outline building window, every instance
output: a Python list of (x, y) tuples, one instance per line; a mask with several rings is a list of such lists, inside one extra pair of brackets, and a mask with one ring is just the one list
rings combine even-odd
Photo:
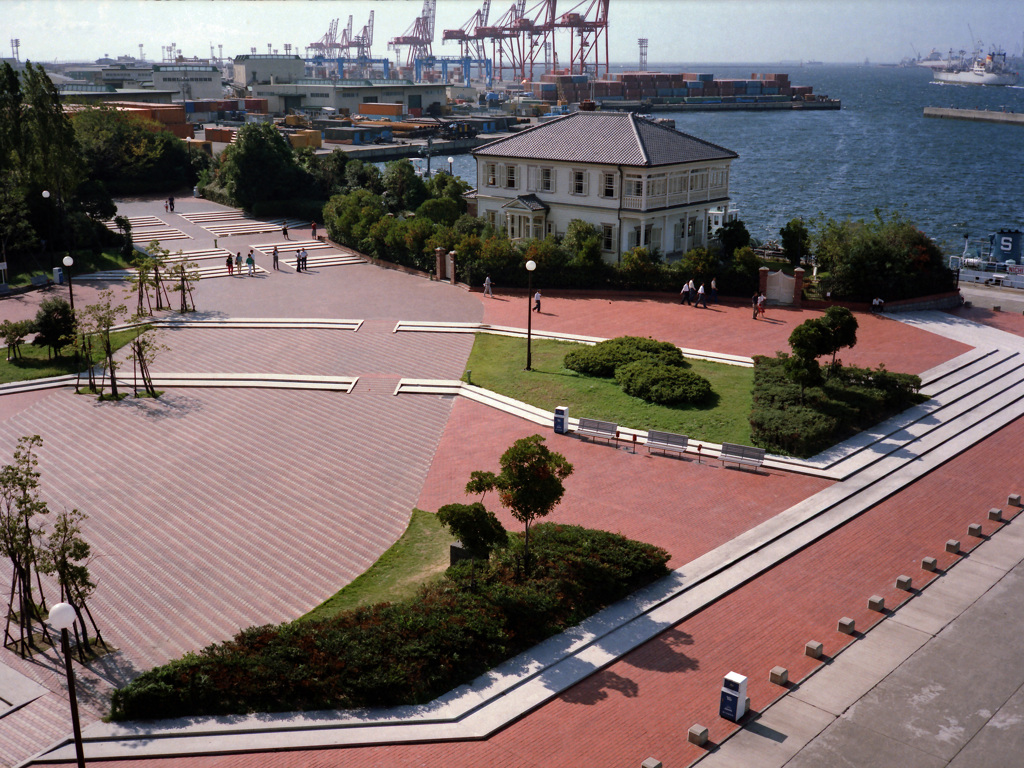
[(710, 175), (710, 184), (712, 188), (717, 188), (725, 186), (726, 180), (726, 173), (725, 169), (712, 169)]
[(588, 173), (584, 170), (572, 170), (572, 181), (571, 194), (576, 195), (587, 195), (587, 191)]
[(554, 182), (553, 169), (549, 167), (543, 167), (539, 169), (538, 186), (538, 190), (544, 192), (554, 192)]
[(507, 165), (505, 168), (505, 174), (504, 187), (508, 189), (513, 189), (517, 188), (516, 165)]
[(487, 163), (485, 166), (485, 171), (486, 185), (490, 187), (497, 186), (497, 167), (495, 163)]
[(666, 178), (664, 174), (659, 174), (648, 177), (647, 184), (647, 193), (649, 197), (656, 197), (665, 195), (666, 191)]
[(614, 173), (604, 173), (602, 176), (602, 187), (601, 196), (605, 198), (615, 198), (615, 182), (616, 178)]
[(668, 193), (671, 195), (676, 195), (685, 193), (687, 184), (687, 177), (685, 173), (681, 174), (674, 174), (669, 177), (668, 182)]
[(602, 250), (606, 252), (611, 252), (615, 250), (615, 225), (609, 224), (601, 224), (602, 242)]
[(707, 169), (692, 172), (690, 176), (690, 191), (704, 190), (707, 189), (708, 176)]
[(625, 181), (626, 187), (626, 194), (629, 196), (638, 197), (642, 197), (643, 193), (643, 179), (639, 176), (627, 176)]
[(490, 226), (495, 227), (496, 225), (496, 212), (492, 210), (486, 211), (486, 217), (487, 221)]

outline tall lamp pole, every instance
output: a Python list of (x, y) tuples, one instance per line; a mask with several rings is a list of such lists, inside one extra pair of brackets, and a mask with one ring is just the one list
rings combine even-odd
[(531, 353), (532, 331), (532, 275), (537, 266), (535, 261), (529, 259), (525, 265), (528, 275), (528, 285), (527, 298), (528, 314), (527, 353), (526, 370), (531, 372), (532, 358)]
[(449, 175), (454, 175), (453, 173), (453, 169), (454, 157), (450, 156), (446, 159), (449, 165)]
[(77, 617), (75, 610), (70, 604), (64, 602), (53, 605), (50, 610), (48, 619), (51, 626), (61, 631), (61, 645), (65, 662), (72, 721), (78, 768), (85, 768), (85, 764), (75, 685), (75, 680), (70, 652), (68, 631), (73, 625)]
[(74, 316), (74, 312), (73, 289), (71, 268), (74, 264), (74, 260), (70, 255), (66, 255), (63, 259), (62, 262), (67, 271), (70, 305), (72, 316)]
[[(52, 230), (53, 230), (52, 221), (52, 212), (48, 204), (47, 209), (47, 225), (48, 243), (49, 247), (48, 251), (49, 259), (49, 264), (52, 271), (53, 263), (52, 255), (53, 253)], [(52, 194), (47, 190), (43, 190), (41, 194), (44, 199), (48, 201)]]

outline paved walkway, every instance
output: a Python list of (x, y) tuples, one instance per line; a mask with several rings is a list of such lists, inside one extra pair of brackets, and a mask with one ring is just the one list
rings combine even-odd
[[(458, 379), (469, 338), (443, 334), (389, 334), (395, 320), (454, 320), (516, 325), (512, 308), (446, 286), (364, 266), (335, 267), (305, 276), (284, 272), (257, 279), (211, 280), (200, 285), (200, 309), (215, 304), (222, 316), (367, 318), (359, 332), (261, 330), (256, 337), (231, 329), (177, 329), (161, 370), (289, 371), (318, 372), (361, 376), (361, 384), (349, 395), (212, 390), (171, 392), (164, 400), (179, 409), (114, 426), (116, 406), (59, 422), (55, 434), (89, 435), (106, 424), (111, 430), (89, 444), (105, 448), (80, 469), (77, 457), (53, 466), (73, 478), (62, 499), (89, 511), (144, 476), (131, 498), (168, 499), (167, 523), (142, 540), (144, 560), (129, 557), (102, 582), (107, 591), (122, 593), (101, 611), (124, 636), (120, 657), (142, 668), (177, 652), (167, 640), (151, 645), (167, 631), (193, 647), (231, 633), (232, 607), (239, 611), (235, 627), (259, 621), (260, 605), (235, 600), (194, 613), (223, 574), (202, 566), (245, 545), (252, 520), (272, 532), (247, 555), (239, 551), (237, 576), (252, 596), (290, 585), (253, 578), (253, 562), (310, 563), (304, 548), (340, 519), (353, 524), (327, 547), (337, 559), (336, 572), (318, 587), (319, 567), (308, 589), (326, 596), (358, 570), (359, 511), (390, 503), (364, 493), (382, 468), (406, 463), (409, 450), (425, 450), (434, 460), (408, 476), (425, 509), (459, 498), (469, 470), (490, 466), (514, 438), (537, 429), (477, 404), (427, 396), (390, 397), (398, 372)], [(785, 662), (795, 680), (812, 670), (801, 655), (803, 641), (817, 633), (831, 655), (849, 640), (826, 636), (840, 612), (857, 617), (860, 628), (877, 618), (857, 607), (927, 551), (941, 557), (941, 542), (959, 533), (998, 497), (999, 459), (1020, 436), (1019, 421), (973, 447), (944, 464), (883, 502), (805, 550), (746, 578), (744, 586), (662, 632), (604, 670), (569, 688), (531, 715), (481, 742), (358, 748), (303, 755), (304, 764), (389, 760), (398, 764), (547, 764), (570, 753), (593, 765), (637, 764), (651, 753), (682, 766), (703, 753), (680, 742), (679, 733), (714, 709), (716, 681), (727, 668), (764, 669)], [(617, 529), (672, 550), (674, 565), (686, 565), (764, 526), (809, 495), (831, 492), (828, 480), (775, 472), (754, 475), (671, 458), (646, 456), (551, 436), (578, 468), (557, 518)], [(734, 307), (712, 322), (712, 312), (659, 302), (606, 302), (545, 298), (540, 327), (599, 336), (628, 332), (670, 339), (683, 346), (724, 346), (730, 354), (748, 355), (785, 340), (791, 330), (746, 317), (746, 307)], [(887, 318), (864, 318), (881, 343), (857, 363), (923, 371), (970, 349), (975, 339), (952, 342)], [(54, 696), (47, 696), (0, 720), (0, 758), (67, 732)], [(404, 423), (419, 423), (428, 404), (445, 423), (443, 434), (420, 429), (390, 455), (360, 453), (359, 440), (396, 415)], [(76, 413), (84, 399), (53, 393), (44, 397), (10, 396), (18, 402), (0, 407), (17, 428), (47, 427), (51, 411)], [(127, 447), (154, 457), (169, 470), (147, 477), (136, 461), (120, 483), (94, 483), (125, 463), (116, 435), (171, 420)], [(315, 484), (307, 508), (344, 507), (344, 514), (295, 526), (294, 492), (308, 480)], [(120, 545), (154, 521), (122, 506), (117, 507), (118, 525), (98, 532)], [(195, 490), (167, 481), (221, 463), (225, 473)], [(270, 765), (279, 758), (263, 755), (187, 759), (188, 764)], [(148, 627), (147, 600), (158, 603), (158, 613), (189, 617), (168, 629)], [(751, 672), (754, 707), (761, 708), (779, 694)], [(213, 529), (208, 500), (220, 498), (233, 512)], [(137, 597), (129, 585), (138, 568), (154, 570)], [(183, 558), (192, 570), (167, 580), (167, 565)], [(406, 519), (413, 500), (395, 498), (396, 522)], [(957, 499), (938, 516), (927, 501), (940, 497)], [(961, 492), (964, 471), (980, 475), (977, 489)], [(275, 536), (296, 537), (293, 550), (282, 554)], [(60, 677), (29, 670), (54, 691)], [(338, 489), (339, 465), (358, 478)], [(686, 313), (690, 340), (679, 337), (679, 313)], [(213, 535), (219, 550), (190, 553)], [(802, 588), (809, 572), (821, 574), (814, 590)], [(117, 622), (125, 615), (134, 619), (135, 635)], [(291, 482), (277, 498), (264, 498), (281, 482)], [(894, 529), (882, 547), (877, 531)], [(726, 728), (711, 737), (720, 742), (734, 729)], [(202, 515), (183, 513), (182, 506), (205, 510)], [(223, 623), (208, 630), (209, 614)], [(82, 498), (91, 477), (95, 492)], [(585, 499), (601, 488), (597, 504)], [(363, 382), (371, 390), (358, 402)], [(166, 588), (179, 600), (167, 604)], [(674, 742), (668, 753), (654, 749)]]

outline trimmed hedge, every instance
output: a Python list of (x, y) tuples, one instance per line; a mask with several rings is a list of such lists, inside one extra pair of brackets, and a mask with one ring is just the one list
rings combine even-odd
[(611, 378), (618, 367), (643, 359), (655, 359), (662, 364), (683, 367), (688, 365), (679, 349), (673, 344), (642, 337), (623, 336), (601, 342), (592, 346), (585, 346), (570, 352), (564, 358), (563, 365), (568, 369), (584, 375)]
[(298, 621), (286, 625), (249, 628), (226, 643), (213, 645), (145, 673), (112, 695), (111, 717), (115, 720), (384, 706), (427, 702), (665, 575), (669, 556), (664, 550), (614, 534), (543, 522), (531, 528), (531, 577), (520, 580), (523, 543), (521, 534), (510, 535), (510, 546), (495, 553), (485, 566), (460, 563), (450, 568), (443, 580), (423, 588), (414, 600), (396, 604), (383, 603), (343, 613), (330, 619)]
[(785, 366), (786, 356), (776, 357), (755, 356), (753, 405), (750, 421), (754, 444), (772, 451), (807, 458), (922, 401), (924, 397), (918, 394), (921, 384), (920, 376), (890, 372), (881, 367), (877, 369), (836, 366), (830, 369), (832, 373), (820, 386), (808, 387), (801, 396), (800, 387), (786, 376)]
[(615, 372), (615, 378), (626, 394), (649, 402), (667, 405), (678, 405), (703, 402), (709, 399), (712, 393), (711, 383), (706, 379), (677, 365), (667, 365), (657, 360), (641, 360), (618, 367)]

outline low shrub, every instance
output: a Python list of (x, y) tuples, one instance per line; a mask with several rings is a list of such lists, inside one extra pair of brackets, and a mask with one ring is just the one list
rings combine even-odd
[(682, 367), (687, 365), (681, 351), (673, 344), (642, 337), (622, 336), (569, 352), (564, 359), (563, 365), (568, 369), (584, 375), (611, 378), (619, 366), (643, 359), (655, 359), (664, 365), (671, 365)]
[(111, 717), (117, 720), (400, 705), (427, 702), (666, 574), (669, 557), (665, 550), (613, 534), (544, 522), (531, 528), (531, 577), (521, 578), (523, 536), (513, 533), (508, 547), (495, 553), (484, 567), (460, 563), (449, 569), (444, 580), (424, 587), (414, 599), (396, 604), (382, 603), (324, 619), (250, 628), (235, 637), (146, 672), (112, 695)]
[(703, 402), (710, 398), (712, 391), (710, 382), (697, 374), (675, 365), (667, 365), (657, 360), (645, 359), (623, 365), (616, 369), (615, 378), (626, 394), (649, 402), (667, 405), (678, 405)]

